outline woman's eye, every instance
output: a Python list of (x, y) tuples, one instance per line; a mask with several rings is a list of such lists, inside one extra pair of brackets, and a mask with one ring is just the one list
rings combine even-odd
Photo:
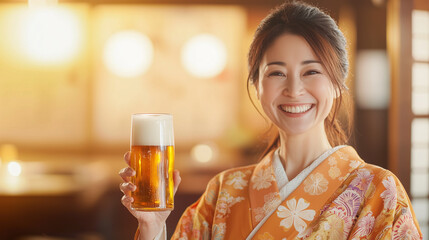
[(304, 75), (313, 75), (318, 74), (321, 72), (314, 70), (309, 70), (311, 71), (307, 71)]
[(286, 75), (281, 72), (273, 72), (268, 75), (270, 76), (284, 76)]

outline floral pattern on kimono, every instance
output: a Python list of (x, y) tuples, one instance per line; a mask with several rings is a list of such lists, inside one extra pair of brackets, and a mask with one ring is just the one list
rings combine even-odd
[[(226, 171), (219, 174), (210, 181), (204, 194), (197, 202), (189, 207), (182, 216), (174, 234), (171, 239), (178, 239), (185, 236), (189, 239), (214, 239), (218, 240), (225, 239), (230, 239), (229, 235), (233, 229), (231, 229), (232, 222), (242, 221), (242, 216), (235, 214), (232, 218), (230, 213), (237, 213), (246, 208), (248, 212), (249, 207), (245, 201), (248, 197), (247, 191), (251, 173), (252, 166)], [(210, 228), (204, 229), (196, 226), (195, 222), (205, 221)], [(238, 205), (240, 211), (235, 211)], [(189, 225), (194, 228), (191, 231)], [(196, 234), (202, 232), (205, 234)]]
[(363, 162), (352, 147), (344, 147), (335, 151), (309, 173), (296, 189), (282, 200), (275, 176), (272, 162), (273, 152), (264, 157), (258, 164), (225, 171), (219, 174), (210, 181), (205, 192), (197, 202), (188, 207), (182, 216), (173, 235), (172, 239), (273, 239), (354, 239), (423, 239), (409, 199), (403, 187), (395, 175), (385, 169)]
[(315, 211), (311, 209), (307, 209), (311, 203), (306, 202), (302, 197), (297, 201), (294, 197), (292, 199), (286, 202), (287, 207), (280, 205), (277, 210), (277, 216), (282, 219), (280, 222), (280, 226), (289, 229), (293, 226), (297, 232), (303, 232), (307, 227), (307, 223), (303, 220), (309, 221), (313, 220), (315, 215)]
[[(312, 233), (301, 239), (351, 239), (355, 240), (360, 239), (422, 239), (421, 233), (418, 228), (418, 224), (411, 210), (411, 204), (402, 186), (399, 181), (391, 172), (369, 164), (364, 164), (360, 168), (353, 172), (345, 182), (345, 188), (339, 188), (332, 198), (325, 207), (325, 211), (320, 215), (319, 220), (314, 222)], [(335, 229), (331, 226), (337, 226)]]

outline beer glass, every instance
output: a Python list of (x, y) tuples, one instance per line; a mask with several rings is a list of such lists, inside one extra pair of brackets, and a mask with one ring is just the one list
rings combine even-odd
[(175, 158), (174, 147), (173, 120), (171, 114), (133, 114), (131, 121), (131, 134), (130, 143), (131, 147), (130, 166), (135, 170), (136, 174), (130, 181), (137, 186), (136, 190), (130, 195), (135, 199), (132, 205), (132, 209), (143, 211), (151, 211), (172, 210), (174, 207), (174, 184), (173, 180), (174, 156)]

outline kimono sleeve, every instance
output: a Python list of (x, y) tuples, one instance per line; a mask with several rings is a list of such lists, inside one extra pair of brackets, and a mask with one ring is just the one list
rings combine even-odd
[(353, 239), (410, 239), (415, 240), (422, 239), (422, 235), (408, 196), (404, 188), (398, 178), (389, 171), (385, 170), (379, 174), (380, 178), (366, 195), (366, 199), (361, 212), (356, 222), (352, 235)]
[(212, 226), (214, 215), (216, 202), (219, 194), (219, 177), (217, 176), (209, 182), (209, 183), (205, 191), (198, 201), (193, 204), (186, 209), (180, 219), (178, 223), (175, 231), (171, 239), (210, 239)]

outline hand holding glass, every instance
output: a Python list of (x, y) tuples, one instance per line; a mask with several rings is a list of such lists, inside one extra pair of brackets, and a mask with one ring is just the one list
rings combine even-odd
[(147, 211), (157, 211), (172, 210), (174, 207), (174, 184), (173, 177), (174, 159), (175, 155), (174, 150), (174, 137), (172, 115), (168, 114), (132, 114), (131, 135), (130, 143), (131, 147), (130, 166), (135, 170), (136, 174), (130, 181), (136, 186), (136, 190), (130, 194), (135, 199), (131, 206), (134, 210)]

